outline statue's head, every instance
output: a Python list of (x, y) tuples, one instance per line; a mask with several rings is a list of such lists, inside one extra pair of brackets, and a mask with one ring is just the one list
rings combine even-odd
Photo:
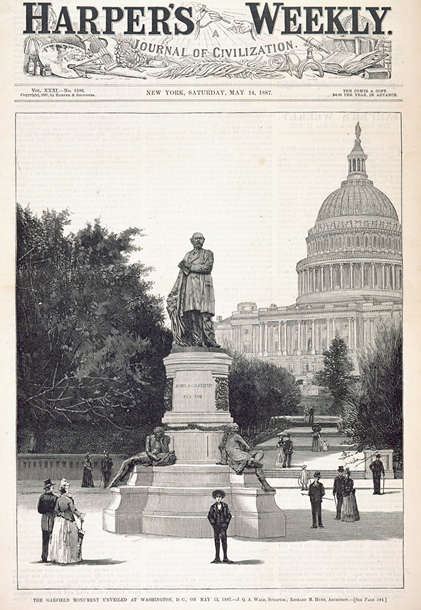
[(153, 432), (155, 436), (162, 437), (164, 435), (165, 431), (163, 427), (157, 426), (159, 427), (154, 428)]
[(198, 249), (202, 248), (205, 240), (205, 239), (202, 233), (197, 232), (192, 235), (192, 236), (190, 240), (193, 246), (193, 247)]
[(230, 430), (231, 432), (235, 432), (239, 431), (239, 427), (238, 424), (234, 423), (230, 425)]

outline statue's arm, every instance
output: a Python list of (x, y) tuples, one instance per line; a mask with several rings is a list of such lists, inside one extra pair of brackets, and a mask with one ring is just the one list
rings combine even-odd
[(213, 268), (214, 258), (212, 251), (207, 251), (204, 261), (201, 263), (192, 263), (190, 267), (190, 271), (195, 273), (204, 274), (210, 274)]
[(170, 445), (170, 437), (166, 435), (162, 438), (162, 446), (165, 452), (169, 453), (170, 451), (169, 447)]

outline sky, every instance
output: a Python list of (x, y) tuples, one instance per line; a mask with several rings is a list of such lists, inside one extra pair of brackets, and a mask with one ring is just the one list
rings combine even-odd
[(318, 211), (324, 200), (347, 176), (347, 156), (353, 147), (356, 121), (360, 121), (362, 146), (368, 156), (367, 171), (369, 179), (390, 198), (401, 218), (401, 127), (399, 113), (283, 113), (271, 108), (271, 112), (153, 113), (23, 113), (16, 116), (16, 201), (40, 215), (43, 209), (69, 210), (72, 216), (70, 230), (75, 231), (97, 218), (112, 232), (119, 232), (131, 226), (142, 229), (144, 235), (135, 241), (142, 249), (131, 258), (154, 268), (149, 277), (154, 284), (152, 291), (162, 296), (168, 295), (177, 276), (177, 264), (191, 247), (189, 239), (194, 232), (201, 231), (206, 239), (204, 247), (213, 251), (215, 259), (213, 274), (217, 314), (227, 318), (242, 301), (254, 301), (258, 307), (292, 305), (297, 295), (296, 263), (306, 256), (306, 234), (315, 222)]

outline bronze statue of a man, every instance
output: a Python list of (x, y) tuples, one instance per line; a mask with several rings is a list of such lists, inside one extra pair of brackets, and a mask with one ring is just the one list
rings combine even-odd
[(201, 233), (194, 233), (191, 239), (193, 249), (186, 254), (178, 266), (180, 270), (176, 281), (167, 299), (167, 309), (171, 319), (171, 323), (174, 340), (174, 344), (181, 346), (219, 347), (216, 342), (213, 327), (212, 318), (215, 313), (215, 301), (213, 285), (211, 274), (214, 260), (213, 253), (209, 250), (202, 249), (205, 239)]
[(119, 470), (107, 488), (118, 486), (133, 469), (136, 464), (140, 464), (144, 466), (167, 466), (175, 464), (176, 458), (174, 451), (169, 449), (170, 441), (170, 437), (166, 435), (163, 427), (159, 426), (153, 430), (153, 435), (146, 436), (145, 450), (129, 458), (122, 463)]

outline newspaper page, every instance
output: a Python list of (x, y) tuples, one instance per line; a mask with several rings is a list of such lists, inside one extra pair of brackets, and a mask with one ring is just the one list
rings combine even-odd
[[(417, 72), (419, 7), (415, 1), (392, 0), (383, 7), (350, 0), (349, 5), (223, 0), (137, 5), (48, 1), (2, 3), (4, 98), (1, 163), (3, 183), (2, 362), (4, 399), (2, 456), (7, 468), (4, 494), (2, 599), (4, 608), (195, 608), (419, 608), (418, 561), (417, 345), (418, 223)], [(405, 391), (402, 403), (402, 321)]]

